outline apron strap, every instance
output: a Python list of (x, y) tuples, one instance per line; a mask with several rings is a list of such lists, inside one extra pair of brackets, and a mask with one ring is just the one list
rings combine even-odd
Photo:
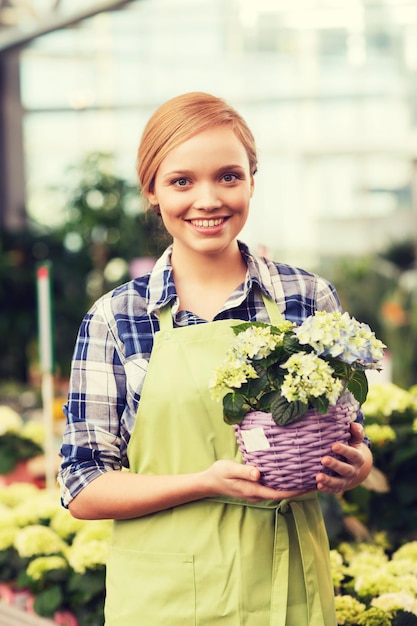
[[(270, 320), (271, 324), (275, 325), (279, 325), (284, 319), (284, 317), (281, 313), (276, 303), (270, 299), (261, 291), (262, 299)], [(173, 329), (173, 321), (171, 308), (172, 307), (168, 304), (161, 308), (160, 313), (160, 329), (164, 332), (168, 332)]]
[(295, 581), (289, 581), (290, 547), (290, 541), (286, 516), (292, 515), (294, 522), (299, 543), (303, 575), (303, 583), (305, 587), (308, 624), (321, 624), (320, 584), (311, 541), (309, 524), (302, 502), (298, 499), (282, 500), (275, 512), (275, 525), (274, 554), (271, 601), (271, 625), (278, 626), (286, 626), (286, 609), (288, 605), (289, 584), (295, 584)]
[(172, 315), (171, 306), (168, 304), (160, 309), (160, 331), (168, 332), (173, 329), (173, 319)]
[(266, 309), (272, 325), (278, 325), (284, 320), (284, 316), (281, 313), (278, 307), (277, 303), (268, 298), (262, 291), (261, 293), (263, 302)]
[(295, 585), (295, 581), (289, 581), (289, 569), (291, 556), (290, 537), (288, 526), (292, 521), (288, 518), (292, 516), (298, 539), (301, 559), (303, 578), (302, 583), (305, 588), (308, 620), (308, 624), (321, 624), (320, 584), (311, 539), (310, 528), (303, 503), (309, 501), (316, 501), (318, 496), (315, 490), (293, 498), (276, 501), (268, 500), (254, 503), (225, 496), (221, 496), (210, 498), (208, 500), (231, 505), (237, 505), (265, 509), (274, 510), (274, 537), (271, 604), (271, 626), (286, 626), (286, 612), (288, 604), (289, 584)]

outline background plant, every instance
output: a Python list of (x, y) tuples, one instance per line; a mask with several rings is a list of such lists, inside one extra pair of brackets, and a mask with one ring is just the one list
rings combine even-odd
[(414, 539), (417, 531), (417, 492), (415, 486), (415, 478), (417, 470), (417, 385), (406, 390), (392, 383), (371, 385), (363, 410), (366, 417), (365, 430), (372, 441), (372, 449), (375, 467), (382, 472), (388, 482), (389, 490), (376, 491), (365, 486), (360, 486), (344, 494), (344, 503), (346, 510), (357, 515), (372, 531), (379, 530), (387, 531), (393, 545), (399, 545), (405, 538)]
[(129, 278), (129, 262), (138, 257), (157, 257), (167, 244), (168, 239), (159, 219), (153, 212), (143, 212), (140, 205), (140, 191), (116, 173), (112, 155), (96, 153), (89, 155), (80, 163), (71, 168), (61, 193), (66, 200), (62, 226), (47, 230), (32, 222), (26, 230), (18, 232), (0, 231), (0, 346), (2, 357), (0, 364), (0, 379), (27, 383), (30, 379), (30, 369), (37, 362), (36, 265), (46, 259), (52, 262), (54, 321), (54, 336), (57, 370), (64, 378), (68, 375), (76, 333), (83, 316), (93, 301), (102, 293)]
[(90, 522), (73, 519), (68, 510), (62, 508), (58, 492), (39, 489), (32, 485), (24, 483), (16, 483), (6, 487), (0, 487), (0, 580), (7, 582), (15, 589), (26, 590), (34, 594), (33, 608), (39, 615), (52, 618), (57, 612), (68, 611), (77, 618), (79, 626), (99, 626), (103, 625), (105, 563), (110, 539), (111, 521)]

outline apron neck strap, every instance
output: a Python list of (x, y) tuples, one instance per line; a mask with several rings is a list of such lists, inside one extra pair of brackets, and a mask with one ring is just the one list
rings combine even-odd
[(277, 303), (268, 298), (262, 291), (261, 293), (262, 299), (267, 312), (270, 319), (271, 324), (276, 326), (283, 322), (284, 318), (279, 309)]
[[(277, 303), (268, 298), (261, 290), (261, 295), (263, 302), (268, 314), (271, 324), (278, 325), (282, 322), (284, 318), (279, 309)], [(168, 303), (160, 311), (160, 330), (167, 332), (173, 329), (173, 321), (171, 307)]]
[(160, 309), (160, 330), (165, 332), (170, 331), (173, 327), (173, 319), (172, 315), (171, 306), (168, 304)]

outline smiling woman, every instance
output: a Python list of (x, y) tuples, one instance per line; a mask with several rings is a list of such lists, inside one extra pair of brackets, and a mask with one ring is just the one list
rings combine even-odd
[[(146, 194), (152, 205), (158, 208), (165, 226), (175, 240), (173, 259), (180, 254), (186, 254), (196, 263), (206, 265), (205, 255), (216, 253), (217, 263), (230, 262), (232, 267), (241, 257), (236, 241), (237, 236), (244, 226), (248, 216), (250, 199), (253, 191), (253, 179), (246, 150), (231, 128), (224, 126), (218, 126), (199, 133), (171, 150), (163, 160), (156, 173), (152, 190)], [(212, 282), (218, 283), (220, 276), (213, 273)]]
[(327, 537), (316, 492), (336, 493), (359, 484), (369, 472), (372, 462), (368, 447), (363, 443), (362, 414), (358, 412), (347, 442), (336, 444), (337, 457), (326, 456), (321, 460), (331, 473), (318, 472), (310, 490), (278, 490), (262, 484), (262, 474), (255, 465), (243, 464), (232, 429), (223, 421), (221, 405), (210, 396), (209, 383), (214, 366), (223, 358), (238, 322), (280, 323), (284, 317), (298, 325), (318, 311), (339, 312), (340, 302), (333, 286), (324, 279), (306, 271), (253, 255), (238, 237), (248, 217), (257, 163), (254, 138), (243, 118), (226, 101), (206, 93), (188, 93), (172, 99), (157, 110), (145, 127), (138, 153), (138, 176), (142, 191), (174, 239), (150, 273), (124, 284), (99, 299), (83, 319), (75, 349), (68, 401), (65, 408), (67, 424), (61, 451), (63, 460), (59, 478), (64, 503), (76, 518), (114, 518), (113, 541), (107, 566), (106, 626), (136, 626), (139, 620), (153, 626), (199, 626), (221, 622), (225, 626), (264, 626), (269, 623), (291, 626), (336, 626)]

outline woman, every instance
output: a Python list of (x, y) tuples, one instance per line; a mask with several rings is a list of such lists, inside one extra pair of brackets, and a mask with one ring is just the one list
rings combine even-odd
[[(188, 93), (172, 99), (157, 109), (145, 128), (138, 151), (138, 177), (143, 193), (174, 240), (149, 274), (125, 284), (99, 299), (82, 322), (74, 354), (60, 474), (64, 504), (77, 519), (116, 519), (107, 570), (106, 626), (219, 625), (229, 626), (332, 626), (336, 625), (327, 541), (316, 491), (308, 493), (277, 491), (261, 484), (258, 468), (242, 464), (232, 428), (222, 421), (221, 406), (211, 399), (207, 385), (214, 367), (220, 362), (232, 336), (231, 325), (235, 319), (277, 322), (283, 316), (298, 323), (318, 310), (337, 310), (341, 307), (334, 288), (322, 278), (293, 267), (255, 257), (237, 238), (247, 219), (257, 165), (255, 141), (243, 118), (223, 100), (205, 93)], [(325, 456), (322, 463), (337, 475), (317, 474), (317, 489), (331, 494), (357, 486), (368, 474), (373, 460), (364, 439), (362, 425), (353, 423), (350, 445), (335, 444), (334, 449), (344, 460)]]

